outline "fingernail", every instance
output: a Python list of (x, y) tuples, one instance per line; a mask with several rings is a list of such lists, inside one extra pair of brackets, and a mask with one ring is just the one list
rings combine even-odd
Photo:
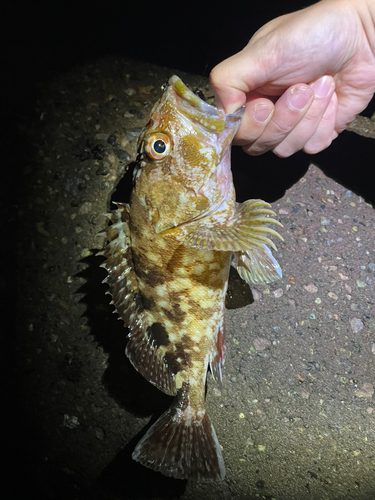
[(312, 83), (311, 86), (313, 90), (316, 97), (321, 98), (326, 97), (330, 91), (333, 84), (332, 79), (328, 76), (326, 75)]
[(266, 122), (271, 112), (271, 110), (269, 106), (265, 104), (259, 104), (255, 106), (253, 117), (255, 121), (259, 123), (263, 123)]
[(307, 105), (310, 99), (311, 98), (310, 93), (307, 92), (306, 87), (300, 87), (293, 89), (290, 96), (288, 101), (289, 105), (292, 109), (300, 111), (301, 110)]

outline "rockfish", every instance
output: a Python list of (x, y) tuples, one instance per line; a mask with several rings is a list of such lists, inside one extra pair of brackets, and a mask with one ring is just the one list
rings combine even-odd
[(160, 99), (153, 107), (150, 120), (141, 135), (130, 204), (119, 203), (110, 216), (112, 224), (105, 230), (108, 242), (102, 253), (107, 259), (103, 265), (108, 271), (107, 282), (117, 311), (129, 329), (126, 353), (134, 367), (150, 382), (167, 394), (175, 396), (174, 403), (149, 429), (134, 450), (132, 457), (145, 466), (175, 478), (222, 479), (226, 472), (217, 436), (205, 409), (205, 385), (208, 366), (215, 381), (221, 381), (225, 355), (224, 322), (225, 298), (231, 261), (234, 254), (236, 268), (243, 279), (250, 283), (270, 282), (281, 277), (281, 270), (267, 245), (277, 250), (269, 235), (282, 237), (267, 224), (281, 224), (268, 216), (276, 214), (267, 208), (269, 204), (260, 200), (250, 200), (241, 204), (236, 203), (230, 164), (231, 143), (240, 123), (243, 109), (229, 115), (207, 103), (187, 88), (177, 76), (172, 76)]

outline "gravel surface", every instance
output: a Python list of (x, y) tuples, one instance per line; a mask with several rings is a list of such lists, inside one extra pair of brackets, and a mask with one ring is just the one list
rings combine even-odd
[[(286, 192), (276, 178), (275, 196), (267, 197), (284, 227), (280, 230), (285, 243), (276, 242), (284, 278), (275, 284), (254, 287), (251, 291), (233, 274), (229, 289), (226, 320), (227, 356), (222, 387), (208, 379), (207, 408), (222, 446), (227, 472), (223, 483), (203, 484), (174, 480), (146, 469), (131, 460), (132, 449), (144, 433), (151, 414), (158, 415), (168, 407), (171, 399), (154, 388), (135, 371), (125, 357), (126, 329), (111, 312), (100, 257), (94, 256), (105, 240), (98, 232), (106, 226), (110, 200), (127, 201), (131, 186), (131, 172), (136, 153), (137, 137), (172, 70), (130, 60), (107, 58), (75, 69), (42, 88), (23, 118), (18, 119), (12, 162), (19, 187), (7, 208), (8, 237), (17, 242), (0, 279), (3, 300), (12, 292), (7, 315), (16, 319), (15, 331), (4, 337), (13, 354), (4, 361), (14, 404), (11, 458), (17, 459), (10, 477), (9, 498), (70, 499), (182, 499), (369, 500), (375, 498), (375, 414), (374, 410), (375, 360), (374, 284), (375, 280), (375, 214), (371, 205), (312, 165), (307, 169), (306, 159), (295, 169)], [(240, 198), (265, 196), (262, 183), (246, 188), (249, 173), (238, 170), (234, 172)], [(210, 94), (206, 78), (177, 72), (186, 84)], [(261, 165), (252, 160), (246, 156), (247, 165)]]

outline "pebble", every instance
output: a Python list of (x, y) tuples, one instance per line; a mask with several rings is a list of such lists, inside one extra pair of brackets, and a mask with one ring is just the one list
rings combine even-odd
[(355, 395), (358, 397), (368, 398), (372, 398), (372, 397), (374, 393), (374, 388), (372, 384), (370, 383), (364, 383), (361, 388), (360, 388), (355, 391)]
[(82, 259), (83, 258), (86, 258), (90, 256), (91, 254), (91, 250), (90, 252), (89, 248), (83, 248), (80, 255)]
[(272, 292), (275, 297), (275, 298), (279, 298), (283, 295), (283, 291), (282, 288), (280, 288), (278, 289), (273, 292)]
[(151, 92), (154, 88), (154, 86), (152, 85), (147, 86), (139, 87), (139, 92), (146, 94), (150, 94)]
[(339, 298), (338, 297), (334, 292), (328, 292), (328, 293), (327, 295), (331, 298), (335, 300)]
[(95, 140), (99, 140), (108, 141), (109, 135), (110, 134), (103, 133), (99, 133), (95, 135)]
[(368, 266), (371, 271), (375, 272), (375, 263), (370, 262)]
[(266, 350), (267, 349), (271, 346), (271, 342), (267, 339), (263, 338), (257, 338), (255, 339), (254, 340), (254, 347), (257, 352), (261, 352)]
[(119, 148), (113, 148), (113, 151), (117, 158), (121, 161), (122, 161), (126, 162), (131, 160), (131, 155), (126, 151)]
[(143, 129), (142, 127), (133, 127), (135, 128), (130, 128), (126, 130), (126, 138), (130, 141), (135, 138), (138, 138), (140, 135)]
[(124, 91), (128, 96), (132, 96), (136, 94), (136, 90), (132, 88), (127, 88), (129, 89), (125, 89)]
[(80, 424), (77, 417), (76, 416), (72, 416), (65, 414), (64, 413), (63, 422), (63, 426), (68, 428), (73, 429), (79, 426)]
[(318, 292), (318, 288), (312, 283), (308, 283), (310, 284), (304, 286), (304, 289), (310, 293), (316, 293)]
[(94, 431), (97, 438), (97, 439), (102, 440), (104, 439), (105, 434), (103, 430), (99, 427), (95, 427)]
[(92, 203), (90, 202), (84, 202), (80, 207), (78, 210), (78, 214), (81, 215), (87, 214), (91, 212), (92, 210)]
[(100, 175), (105, 176), (109, 174), (109, 169), (105, 167), (100, 167), (98, 170), (97, 168), (96, 175)]
[(353, 332), (356, 333), (357, 333), (362, 330), (364, 326), (362, 321), (358, 318), (354, 318), (350, 320), (350, 324)]

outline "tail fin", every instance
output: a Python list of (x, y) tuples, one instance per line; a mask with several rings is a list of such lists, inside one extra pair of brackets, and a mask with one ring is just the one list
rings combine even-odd
[(199, 481), (222, 480), (225, 475), (225, 469), (219, 443), (214, 429), (204, 409), (193, 412), (189, 405), (183, 410), (175, 404), (165, 412), (150, 428), (137, 445), (131, 457), (145, 466), (168, 476), (180, 479), (194, 478)]

